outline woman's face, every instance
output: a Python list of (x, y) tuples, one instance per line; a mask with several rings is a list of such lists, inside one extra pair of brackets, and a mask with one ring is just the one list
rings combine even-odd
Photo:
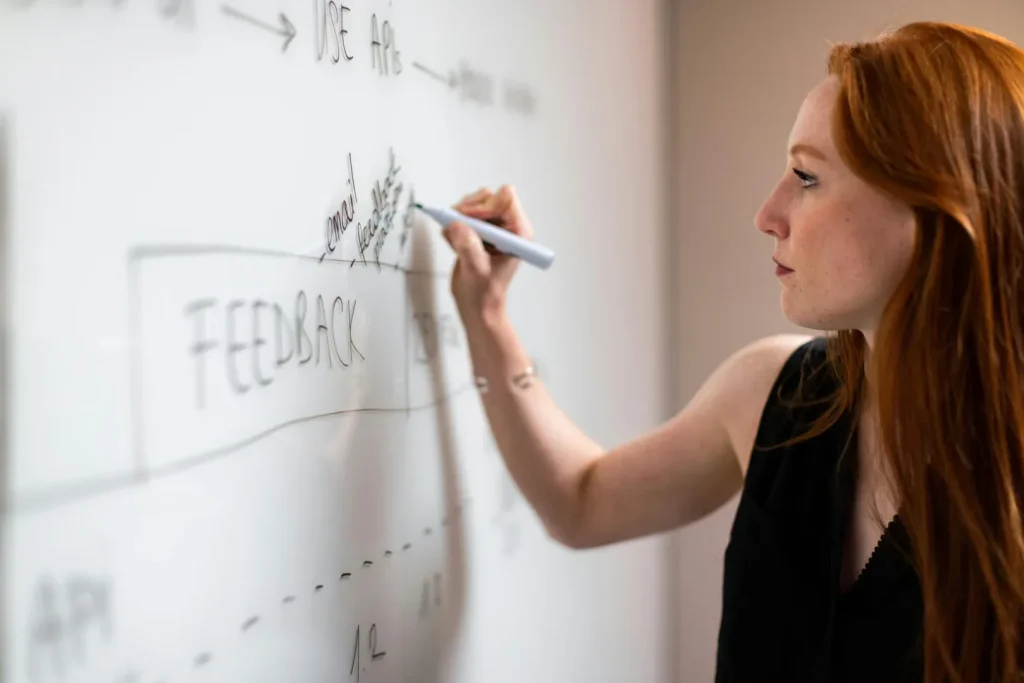
[(837, 78), (829, 76), (809, 92), (800, 109), (790, 135), (787, 168), (755, 217), (756, 229), (775, 238), (774, 257), (781, 286), (781, 307), (786, 317), (799, 326), (822, 330), (859, 329), (871, 336), (888, 301), (908, 265), (913, 251), (915, 235), (914, 213), (910, 207), (897, 202), (854, 175), (839, 156), (831, 136), (831, 115), (840, 87)]

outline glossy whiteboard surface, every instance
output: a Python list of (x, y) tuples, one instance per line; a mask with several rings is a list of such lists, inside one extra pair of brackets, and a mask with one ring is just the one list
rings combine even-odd
[(610, 447), (664, 418), (659, 96), (658, 3), (434, 0), (230, 0), (20, 0), (0, 5), (0, 99), (5, 356), (4, 367), (3, 681), (13, 683), (104, 683), (418, 681), (657, 681), (667, 669), (663, 552), (658, 538), (582, 553), (552, 542), (517, 491), (495, 449), (472, 381), (465, 336), (448, 289), (452, 257), (435, 224), (411, 207), (416, 201), (446, 206), (480, 185), (515, 184), (542, 240), (560, 255), (551, 271), (522, 266), (510, 298), (511, 315), (548, 388), (573, 420)]

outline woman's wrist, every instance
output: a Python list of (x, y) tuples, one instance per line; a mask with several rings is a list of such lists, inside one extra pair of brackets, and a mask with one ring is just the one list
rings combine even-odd
[(504, 301), (484, 306), (468, 307), (460, 309), (460, 315), (468, 334), (492, 336), (506, 335), (514, 332)]
[(506, 310), (502, 308), (488, 311), (481, 311), (463, 318), (469, 344), (471, 359), (475, 374), (491, 383), (509, 380), (529, 370), (531, 361), (521, 344)]

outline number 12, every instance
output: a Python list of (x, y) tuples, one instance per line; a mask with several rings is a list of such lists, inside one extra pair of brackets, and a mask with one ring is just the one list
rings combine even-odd
[[(363, 670), (360, 663), (360, 626), (357, 625), (353, 652), (353, 656), (350, 668), (350, 676), (354, 674), (359, 682), (361, 673)], [(383, 657), (387, 654), (383, 651), (377, 652), (377, 629), (376, 624), (372, 624), (369, 633), (368, 644), (372, 662)]]

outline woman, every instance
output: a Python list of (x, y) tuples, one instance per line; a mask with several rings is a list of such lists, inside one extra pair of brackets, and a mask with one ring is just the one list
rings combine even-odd
[[(607, 452), (571, 423), (527, 370), (530, 363), (505, 313), (505, 295), (517, 263), (490, 253), (466, 226), (454, 223), (445, 234), (458, 256), (451, 280), (491, 428), (512, 476), (555, 538), (574, 548), (590, 547), (668, 530), (701, 518), (741, 491), (726, 557), (717, 681), (1022, 681), (1021, 631), (1024, 614), (1024, 179), (1024, 52), (998, 36), (956, 25), (915, 22), (873, 42), (833, 47), (826, 77), (805, 97), (791, 132), (786, 171), (756, 216), (756, 229), (773, 238), (783, 313), (799, 326), (829, 332), (825, 337), (771, 336), (740, 349), (718, 367), (683, 410), (665, 425)], [(456, 208), (530, 237), (531, 225), (511, 188), (468, 195)]]

